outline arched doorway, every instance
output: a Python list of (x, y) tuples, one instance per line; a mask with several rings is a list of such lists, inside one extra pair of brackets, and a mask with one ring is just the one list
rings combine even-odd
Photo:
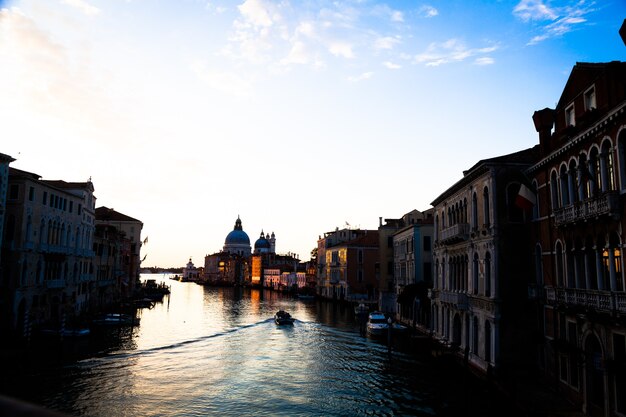
[(584, 345), (585, 359), (585, 401), (587, 414), (600, 416), (604, 416), (605, 398), (605, 380), (604, 359), (600, 342), (594, 334), (590, 334), (587, 338)]

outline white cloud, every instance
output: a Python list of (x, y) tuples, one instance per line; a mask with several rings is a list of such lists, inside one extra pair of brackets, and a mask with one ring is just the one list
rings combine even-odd
[(374, 47), (376, 50), (387, 49), (389, 50), (394, 48), (394, 46), (401, 42), (400, 41), (400, 40), (394, 37), (383, 37), (376, 39), (374, 43)]
[(374, 73), (372, 72), (366, 72), (356, 76), (347, 77), (350, 82), (358, 82), (363, 81), (369, 79), (373, 76)]
[(391, 20), (394, 22), (403, 22), (404, 20), (404, 16), (402, 12), (394, 10), (394, 11), (391, 12)]
[(479, 57), (481, 58), (477, 58), (474, 62), (474, 64), (482, 66), (485, 65), (490, 65), (495, 63), (495, 61), (493, 58), (489, 57)]
[(391, 69), (398, 69), (402, 68), (402, 66), (391, 62), (389, 61), (385, 61), (387, 62), (383, 62), (383, 64), (386, 68)]
[(83, 0), (62, 0), (62, 3), (77, 9), (83, 13), (88, 16), (93, 16), (98, 15), (101, 11), (100, 9), (90, 4)]
[(497, 45), (481, 48), (469, 48), (461, 41), (453, 38), (441, 43), (431, 43), (424, 52), (415, 56), (413, 61), (428, 66), (437, 66), (448, 63), (464, 61), (472, 57), (476, 57), (475, 62), (483, 62), (487, 63), (489, 58), (481, 61), (482, 55), (497, 50)]
[(535, 20), (554, 20), (557, 16), (556, 12), (548, 7), (542, 0), (522, 0), (514, 7), (513, 14), (515, 15), (524, 21)]
[(439, 14), (437, 9), (429, 5), (425, 5), (421, 7), (419, 11), (421, 16), (428, 18), (434, 17), (438, 15)]
[(332, 41), (328, 47), (329, 52), (333, 55), (339, 57), (343, 57), (349, 59), (355, 58), (353, 51), (353, 47), (350, 43), (343, 41)]
[(262, 0), (246, 0), (242, 5), (238, 6), (238, 9), (246, 21), (256, 27), (269, 27), (273, 25), (275, 20), (280, 19), (280, 15), (274, 10), (271, 4), (267, 4)]
[(521, 0), (513, 10), (513, 14), (525, 22), (533, 21), (537, 25), (537, 29), (540, 33), (532, 37), (527, 45), (533, 45), (548, 39), (562, 36), (574, 30), (576, 26), (587, 22), (586, 15), (595, 11), (594, 7), (594, 3), (587, 4), (585, 0), (578, 0), (572, 5), (551, 8), (545, 4), (540, 0)]

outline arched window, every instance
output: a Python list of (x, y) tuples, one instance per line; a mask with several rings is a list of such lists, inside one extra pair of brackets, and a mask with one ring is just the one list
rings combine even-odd
[(473, 294), (478, 294), (479, 288), (479, 258), (477, 253), (475, 253), (473, 258), (472, 273), (472, 280)]
[(491, 280), (492, 276), (491, 271), (491, 256), (489, 252), (487, 252), (485, 256), (485, 296), (487, 297), (491, 297)]
[(602, 180), (600, 158), (598, 148), (594, 147), (590, 152), (589, 161), (589, 167), (590, 181), (588, 182), (589, 186), (589, 196), (596, 196), (603, 188), (603, 184)]
[(434, 240), (436, 241), (438, 240), (439, 232), (439, 214), (435, 215), (434, 224)]
[(578, 173), (578, 191), (579, 199), (582, 201), (589, 198), (591, 194), (590, 188), (591, 176), (589, 168), (589, 163), (585, 154), (581, 153), (579, 156)]
[(473, 321), (472, 343), (472, 353), (477, 354), (478, 356), (479, 336), (479, 320), (477, 316), (474, 316), (472, 321)]
[(612, 267), (610, 271), (611, 277), (611, 290), (620, 292), (624, 291), (624, 278), (622, 268), (621, 246), (619, 236), (614, 232), (610, 234), (609, 243), (609, 247), (610, 245)]
[(484, 221), (484, 225), (488, 227), (491, 223), (490, 218), (490, 210), (489, 195), (489, 191), (488, 187), (484, 187), (483, 194)]
[(566, 165), (562, 165), (560, 171), (560, 179), (559, 184), (561, 199), (561, 207), (567, 206), (571, 204), (570, 200), (569, 187), (569, 177)]
[(564, 277), (563, 254), (563, 248), (561, 242), (557, 241), (555, 248), (556, 264), (557, 286), (564, 286)]
[(31, 215), (28, 215), (27, 220), (26, 230), (25, 241), (26, 243), (30, 243), (31, 242), (32, 234), (32, 220)]
[(550, 184), (551, 196), (552, 210), (556, 209), (560, 207), (560, 199), (559, 192), (557, 175), (556, 171), (552, 171), (551, 175)]
[(477, 231), (478, 227), (478, 210), (477, 197), (476, 192), (473, 192), (472, 197), (472, 208), (471, 206), (472, 212), (472, 229)]
[(601, 166), (602, 178), (604, 179), (603, 184), (602, 191), (606, 191), (615, 190), (614, 169), (613, 156), (610, 141), (606, 140), (602, 143), (601, 160)]
[(576, 288), (575, 279), (575, 273), (574, 252), (574, 248), (571, 241), (568, 241), (566, 244), (565, 258), (566, 262), (566, 269), (567, 281), (566, 286), (570, 288)]
[(578, 200), (578, 196), (577, 185), (579, 181), (578, 176), (578, 172), (576, 160), (572, 159), (569, 164), (568, 171), (568, 189), (570, 204), (574, 204)]

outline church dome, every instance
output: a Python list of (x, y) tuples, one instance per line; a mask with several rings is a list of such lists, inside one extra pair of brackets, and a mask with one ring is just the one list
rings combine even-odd
[(264, 235), (263, 231), (262, 231), (260, 236), (257, 240), (254, 245), (255, 250), (260, 249), (270, 249), (271, 245)]
[(235, 224), (234, 230), (230, 232), (227, 236), (225, 240), (225, 245), (250, 245), (250, 240), (246, 232), (243, 231), (240, 218), (238, 218)]

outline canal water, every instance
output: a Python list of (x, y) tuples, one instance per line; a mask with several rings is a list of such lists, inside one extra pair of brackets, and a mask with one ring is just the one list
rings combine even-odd
[[(153, 278), (171, 285), (171, 294), (153, 308), (140, 310), (141, 326), (91, 335), (87, 340), (33, 349), (27, 362), (4, 372), (2, 379), (2, 393), (72, 415), (91, 416), (268, 416), (451, 415), (512, 415), (505, 401), (486, 385), (455, 366), (409, 352), (405, 345), (398, 345), (390, 354), (385, 340), (374, 340), (361, 336), (352, 308), (324, 301), (303, 301), (275, 292), (236, 288), (214, 288), (170, 280), (166, 275), (142, 275), (142, 279)], [(276, 326), (271, 318), (278, 309), (284, 309), (297, 319), (293, 326)]]

